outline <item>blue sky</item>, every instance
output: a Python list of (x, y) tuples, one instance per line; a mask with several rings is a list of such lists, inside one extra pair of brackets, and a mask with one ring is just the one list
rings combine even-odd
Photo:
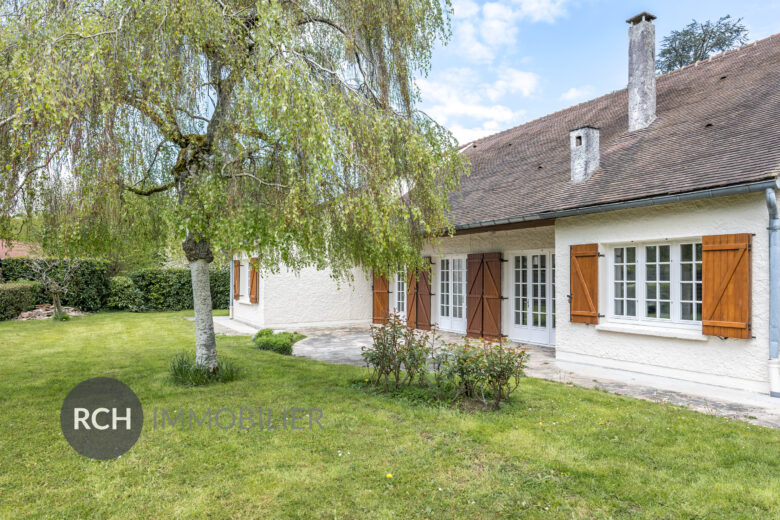
[(625, 88), (627, 73), (627, 19), (644, 10), (655, 15), (657, 43), (672, 30), (680, 29), (692, 20), (715, 20), (727, 14), (735, 18), (742, 17), (751, 41), (780, 32), (780, 0), (748, 1), (739, 2), (716, 0), (703, 1), (565, 0), (454, 0), (453, 37), (446, 47), (438, 47), (434, 53), (430, 74), (419, 81), (422, 98), (421, 108), (439, 122), (450, 129), (462, 144), (621, 88)]

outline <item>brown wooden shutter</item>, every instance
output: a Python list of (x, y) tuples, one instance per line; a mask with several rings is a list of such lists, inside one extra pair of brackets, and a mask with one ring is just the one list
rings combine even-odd
[(233, 299), (238, 301), (240, 293), (240, 260), (234, 260), (233, 263)]
[(257, 265), (257, 258), (250, 258), (250, 277), (249, 275), (250, 286), (249, 297), (250, 303), (259, 303), (259, 275)]
[(417, 328), (417, 283), (418, 277), (414, 274), (410, 272), (407, 276), (407, 285), (406, 312), (407, 326), (411, 328)]
[(483, 326), (482, 336), (487, 339), (498, 340), (501, 336), (501, 253), (485, 253), (483, 259), (483, 300), (482, 307), (483, 311), (482, 328)]
[(710, 235), (702, 237), (702, 333), (706, 335), (747, 339), (751, 337), (752, 238), (751, 234)]
[[(430, 270), (425, 269), (419, 273), (417, 282), (416, 327), (423, 330), (430, 330), (431, 326), (431, 299)], [(432, 263), (431, 257), (424, 257), (426, 267), (429, 268)]]
[(570, 321), (579, 323), (598, 324), (598, 244), (571, 245), (570, 256)]
[(476, 338), (481, 337), (483, 328), (483, 267), (484, 254), (478, 253), (467, 255), (467, 293), (466, 304), (467, 324), (466, 328), (468, 337)]
[(386, 276), (374, 274), (373, 281), (373, 323), (381, 324), (382, 323), (386, 323), (389, 313), (389, 285)]

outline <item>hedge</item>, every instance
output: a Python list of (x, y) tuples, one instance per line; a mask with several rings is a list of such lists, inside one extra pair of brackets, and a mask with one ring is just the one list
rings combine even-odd
[[(83, 311), (92, 312), (105, 308), (108, 299), (110, 279), (108, 262), (91, 259), (78, 259), (78, 265), (74, 274), (67, 294), (62, 297), (62, 305), (75, 307)], [(31, 265), (34, 259), (26, 258), (7, 258), (0, 261), (0, 278), (4, 283), (24, 280), (35, 280), (35, 275)], [(49, 296), (42, 291), (41, 296), (35, 303), (50, 303)]]
[[(165, 268), (151, 268), (137, 271), (129, 274), (129, 278), (143, 297), (143, 309), (160, 311), (167, 310), (178, 310), (193, 309), (191, 274), (189, 269)], [(229, 307), (230, 285), (230, 278), (229, 271), (225, 269), (210, 269), (210, 280), (212, 303), (214, 309), (225, 309)]]
[(16, 317), (23, 312), (31, 310), (35, 307), (36, 301), (40, 292), (40, 285), (35, 282), (22, 281), (18, 282), (0, 284), (0, 320), (8, 320)]

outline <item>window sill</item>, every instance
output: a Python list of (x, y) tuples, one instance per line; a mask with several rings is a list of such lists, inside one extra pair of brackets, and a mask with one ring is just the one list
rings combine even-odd
[(708, 340), (708, 336), (703, 335), (700, 331), (694, 330), (669, 327), (653, 326), (634, 324), (612, 323), (604, 323), (596, 325), (595, 330), (602, 331), (651, 336), (692, 341), (698, 341), (703, 342)]

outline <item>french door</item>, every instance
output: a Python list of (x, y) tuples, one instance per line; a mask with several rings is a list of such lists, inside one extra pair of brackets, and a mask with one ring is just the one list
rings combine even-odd
[(513, 274), (512, 279), (512, 320), (511, 339), (518, 341), (544, 345), (555, 345), (555, 254), (550, 252), (539, 251), (518, 254), (513, 256), (512, 267)]
[(447, 257), (439, 259), (439, 311), (438, 327), (443, 330), (462, 333), (466, 333), (466, 311), (465, 307), (466, 295), (466, 257)]
[(407, 278), (405, 269), (400, 269), (395, 275), (393, 290), (390, 295), (393, 313), (398, 315), (401, 320), (405, 322), (406, 321), (407, 307)]

